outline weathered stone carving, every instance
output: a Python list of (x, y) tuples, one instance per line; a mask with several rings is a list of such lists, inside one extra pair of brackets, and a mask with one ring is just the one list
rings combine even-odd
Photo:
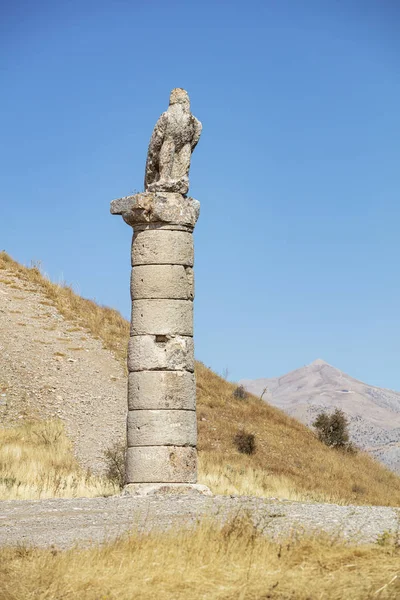
[(199, 140), (202, 128), (202, 123), (191, 114), (189, 97), (187, 92), (179, 87), (171, 91), (169, 106), (166, 112), (161, 115), (156, 124), (149, 144), (145, 174), (145, 190), (153, 192), (160, 191), (187, 194), (189, 187), (189, 172), (191, 155)]

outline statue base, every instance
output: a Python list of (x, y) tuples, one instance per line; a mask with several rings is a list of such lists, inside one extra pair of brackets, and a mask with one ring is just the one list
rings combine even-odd
[(148, 496), (186, 495), (200, 495), (211, 496), (213, 495), (211, 491), (207, 486), (200, 484), (174, 483), (132, 483), (124, 486), (122, 494), (125, 496), (127, 495), (143, 497)]

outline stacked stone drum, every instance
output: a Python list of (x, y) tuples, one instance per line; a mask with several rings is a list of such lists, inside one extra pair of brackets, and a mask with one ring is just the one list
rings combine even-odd
[(133, 227), (131, 284), (132, 314), (128, 356), (128, 399), (126, 484), (177, 483), (192, 484), (197, 482), (197, 454), (196, 391), (194, 370), (193, 323), (194, 278), (193, 273), (194, 254), (192, 233), (199, 214), (199, 202), (176, 193), (160, 192), (147, 192), (113, 201), (110, 212), (122, 215), (125, 221)]

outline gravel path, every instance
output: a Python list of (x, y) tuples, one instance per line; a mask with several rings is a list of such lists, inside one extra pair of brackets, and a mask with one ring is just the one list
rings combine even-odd
[(121, 495), (107, 498), (56, 499), (35, 501), (0, 501), (0, 546), (22, 544), (44, 547), (54, 546), (63, 549), (73, 546), (94, 544), (113, 539), (136, 527), (140, 529), (167, 528), (181, 524), (194, 523), (201, 517), (212, 516), (221, 519), (248, 511), (257, 525), (274, 538), (292, 531), (322, 531), (343, 537), (354, 542), (373, 542), (385, 532), (390, 532), (399, 539), (400, 510), (388, 507), (360, 506), (344, 506), (325, 504), (299, 503), (265, 498), (221, 496), (209, 497), (197, 495), (183, 496), (155, 496), (142, 498)]

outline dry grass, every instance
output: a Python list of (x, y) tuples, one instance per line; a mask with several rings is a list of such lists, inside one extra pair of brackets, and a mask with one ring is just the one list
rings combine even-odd
[[(250, 395), (245, 399), (236, 399), (233, 395), (236, 386), (227, 382), (200, 363), (196, 363), (200, 469), (199, 477), (201, 483), (207, 483), (215, 493), (224, 493), (275, 496), (297, 499), (346, 503), (400, 506), (400, 478), (363, 453), (351, 455), (324, 446), (310, 430), (281, 411)], [(40, 273), (39, 269), (23, 267), (14, 261), (5, 253), (0, 253), (0, 269), (5, 271), (5, 281), (12, 281), (13, 275), (24, 285), (37, 286), (74, 327), (83, 327), (94, 336), (102, 340), (104, 347), (110, 350), (125, 364), (129, 325), (118, 312), (77, 296), (70, 287), (53, 284)], [(255, 435), (256, 451), (251, 457), (239, 453), (233, 444), (233, 438), (241, 428)]]
[(72, 600), (77, 598), (85, 600), (188, 600), (237, 600), (283, 599), (314, 600), (320, 599), (341, 600), (348, 598), (352, 600), (393, 599), (400, 597), (400, 579), (399, 574), (400, 548), (392, 544), (385, 546), (352, 546), (320, 536), (288, 539), (279, 543), (271, 541), (254, 527), (249, 519), (244, 516), (220, 526), (206, 521), (191, 530), (184, 529), (147, 533), (134, 532), (129, 536), (100, 547), (60, 552), (54, 549), (43, 550), (20, 547), (0, 550), (0, 597), (5, 600), (46, 600), (55, 599)]
[(118, 488), (104, 478), (96, 477), (80, 468), (73, 456), (71, 444), (65, 433), (63, 425), (60, 421), (29, 421), (10, 429), (0, 429), (0, 500), (31, 499), (37, 499), (55, 497), (92, 497), (102, 495), (111, 495), (118, 492)]
[(227, 462), (222, 460), (215, 461), (215, 454), (200, 452), (199, 457), (199, 476), (200, 482), (209, 487), (216, 495), (230, 495), (281, 498), (294, 501), (327, 502), (326, 495), (318, 491), (310, 492), (299, 491), (290, 479), (280, 475), (271, 475), (263, 469), (254, 468), (252, 457), (239, 456), (237, 460), (231, 460)]

